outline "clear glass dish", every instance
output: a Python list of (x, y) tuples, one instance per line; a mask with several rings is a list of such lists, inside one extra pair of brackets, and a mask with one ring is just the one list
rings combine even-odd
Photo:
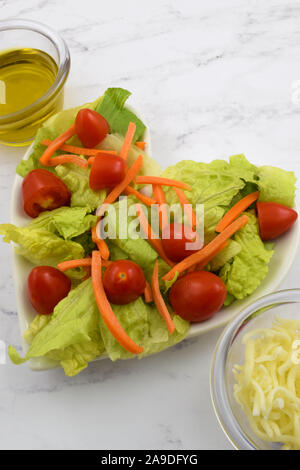
[(38, 128), (47, 119), (53, 114), (59, 111), (63, 105), (63, 88), (69, 73), (70, 67), (70, 56), (68, 48), (64, 40), (54, 31), (50, 28), (38, 22), (18, 19), (0, 21), (0, 44), (1, 50), (24, 48), (29, 48), (38, 49), (46, 53), (53, 58), (57, 65), (58, 70), (55, 80), (43, 96), (28, 106), (18, 111), (6, 115), (0, 116), (0, 142), (7, 145), (17, 146), (28, 145), (32, 140)]
[(211, 396), (216, 415), (223, 430), (234, 447), (240, 450), (280, 450), (281, 444), (263, 441), (256, 436), (252, 430), (245, 414), (233, 397), (233, 386), (235, 382), (233, 371), (233, 366), (244, 362), (244, 347), (242, 340), (244, 334), (254, 329), (270, 327), (276, 317), (291, 319), (300, 319), (300, 288), (292, 290), (284, 290), (262, 297), (246, 308), (226, 327), (219, 340), (214, 351), (211, 370)]

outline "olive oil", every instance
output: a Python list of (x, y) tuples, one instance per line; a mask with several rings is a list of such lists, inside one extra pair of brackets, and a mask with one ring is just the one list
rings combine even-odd
[(62, 109), (63, 103), (63, 86), (69, 70), (64, 72), (64, 78), (60, 74), (56, 62), (51, 56), (39, 49), (24, 48), (0, 51), (0, 143), (15, 146), (29, 145), (38, 129), (48, 118)]
[(37, 49), (26, 48), (22, 49), (16, 49), (0, 52), (0, 117), (21, 110), (35, 102), (47, 92), (53, 83), (56, 77), (58, 68), (56, 62), (47, 53)]

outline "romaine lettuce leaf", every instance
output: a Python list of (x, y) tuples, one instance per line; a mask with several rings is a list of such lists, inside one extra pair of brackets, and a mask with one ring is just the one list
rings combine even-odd
[(95, 108), (98, 113), (105, 117), (109, 124), (110, 128), (110, 133), (118, 133), (125, 136), (130, 121), (136, 124), (136, 132), (133, 141), (135, 142), (142, 139), (144, 132), (146, 128), (142, 121), (131, 111), (123, 106), (131, 94), (129, 91), (121, 88), (108, 88), (104, 94), (103, 98)]
[(104, 347), (99, 328), (99, 312), (94, 297), (91, 281), (90, 279), (78, 285), (75, 289), (71, 290), (68, 296), (64, 299), (55, 307), (54, 312), (51, 316), (43, 316), (37, 315), (33, 321), (25, 334), (25, 339), (31, 344), (26, 354), (25, 358), (21, 358), (17, 351), (13, 348), (9, 346), (9, 355), (11, 359), (16, 365), (26, 361), (31, 358), (45, 356), (51, 359), (58, 361), (65, 371), (66, 375), (71, 376), (75, 375), (88, 366), (89, 361), (102, 355), (104, 351)]
[(257, 218), (252, 213), (247, 213), (249, 220), (248, 224), (236, 233), (233, 238), (241, 246), (241, 251), (233, 258), (232, 262), (227, 262), (220, 271), (219, 275), (226, 285), (229, 294), (233, 295), (236, 299), (241, 299), (252, 293), (260, 284), (267, 274), (268, 270), (268, 264), (273, 254), (273, 250), (266, 249), (259, 235), (259, 230)]
[(106, 196), (106, 191), (93, 191), (89, 185), (89, 176), (90, 170), (87, 170), (72, 164), (58, 165), (55, 169), (57, 175), (66, 185), (71, 192), (71, 207), (84, 207), (91, 211), (97, 208), (104, 200)]
[(147, 240), (139, 237), (138, 230), (136, 233), (134, 221), (136, 216), (128, 216), (128, 209), (135, 204), (134, 199), (130, 196), (121, 198), (118, 202), (114, 203), (111, 208), (107, 212), (103, 220), (102, 225), (104, 232), (113, 227), (114, 232), (110, 238), (109, 243), (117, 247), (128, 257), (140, 265), (142, 269), (146, 269), (150, 266), (154, 266), (154, 263), (158, 256), (157, 252), (155, 251)]
[[(166, 169), (162, 174), (163, 177), (179, 180), (191, 186), (191, 191), (185, 191), (185, 194), (195, 210), (197, 204), (202, 204), (204, 209), (204, 228), (205, 242), (209, 241), (215, 236), (214, 229), (233, 199), (245, 185), (245, 181), (234, 173), (229, 171), (229, 165), (226, 161), (220, 160), (215, 160), (209, 164), (191, 161), (192, 160), (184, 160)], [(178, 200), (175, 192), (171, 188), (166, 191), (166, 200), (168, 204), (178, 204)]]
[[(159, 164), (145, 152), (140, 149), (134, 145), (132, 145), (129, 151), (127, 159), (128, 165), (131, 166), (135, 161), (140, 154), (143, 158), (143, 166), (140, 173), (144, 175), (159, 176), (161, 173), (161, 168)], [(104, 150), (114, 150), (119, 153), (122, 147), (124, 139), (123, 137), (117, 134), (108, 134), (106, 138), (98, 145), (98, 148)]]
[(62, 237), (67, 240), (78, 236), (91, 229), (97, 222), (97, 217), (88, 213), (89, 209), (85, 207), (62, 207), (49, 211), (43, 212), (29, 224), (28, 228), (33, 229), (45, 229)]
[[(161, 316), (153, 305), (147, 304), (143, 301), (141, 296), (135, 301), (126, 305), (112, 305), (113, 310), (121, 324), (126, 331), (133, 340), (144, 348), (144, 352), (138, 357), (143, 357), (160, 351), (169, 347), (185, 338), (189, 329), (189, 323), (175, 315), (173, 318), (176, 329), (171, 336), (169, 334), (164, 321)], [(110, 333), (100, 316), (100, 328), (105, 347), (106, 352), (109, 356), (111, 360), (124, 359), (135, 356), (123, 349)]]
[(259, 182), (258, 180), (258, 186), (260, 193), (259, 201), (276, 202), (290, 207), (294, 207), (295, 197), (295, 189), (296, 178), (294, 172), (288, 171), (271, 166), (263, 166), (258, 169)]
[[(16, 364), (20, 364), (31, 358), (43, 356), (58, 361), (65, 371), (66, 375), (72, 376), (78, 373), (86, 367), (88, 362), (106, 352), (112, 360), (129, 358), (134, 356), (122, 348), (108, 330), (99, 313), (94, 296), (91, 280), (89, 278), (70, 292), (68, 296), (55, 307), (54, 312), (51, 316), (36, 316), (25, 334), (25, 339), (30, 345), (25, 357), (21, 358), (15, 348), (9, 346), (9, 357)], [(120, 306), (113, 305), (112, 307), (122, 325), (131, 338), (143, 347), (144, 351), (139, 357), (155, 353), (167, 348), (185, 338), (189, 329), (189, 323), (177, 316), (173, 317), (176, 329), (174, 333), (170, 336), (164, 321), (154, 306), (145, 303), (140, 296), (136, 301), (126, 305)]]
[(8, 243), (12, 241), (17, 244), (15, 251), (34, 264), (39, 265), (46, 265), (55, 266), (59, 263), (65, 261), (78, 258), (82, 258), (84, 255), (84, 250), (81, 245), (73, 241), (65, 240), (53, 233), (41, 228), (37, 228), (33, 229), (29, 227), (21, 227), (19, 228), (11, 224), (2, 224), (0, 227), (0, 234), (4, 235), (3, 241)]
[(227, 246), (216, 255), (209, 263), (209, 270), (215, 272), (217, 271), (229, 261), (233, 258), (241, 251), (241, 247), (239, 243), (234, 240), (229, 239), (228, 242)]

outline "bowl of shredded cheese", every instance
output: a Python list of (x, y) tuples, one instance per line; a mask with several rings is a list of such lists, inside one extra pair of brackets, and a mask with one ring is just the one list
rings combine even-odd
[(244, 310), (226, 328), (218, 341), (213, 357), (211, 373), (211, 396), (218, 420), (225, 433), (235, 448), (242, 450), (300, 450), (300, 289), (281, 291), (262, 297)]

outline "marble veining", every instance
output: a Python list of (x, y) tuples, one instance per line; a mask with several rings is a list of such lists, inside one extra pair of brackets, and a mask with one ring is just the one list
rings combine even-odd
[[(117, 0), (108, 2), (69, 0), (0, 0), (0, 19), (16, 17), (41, 21), (58, 30), (64, 37), (71, 51), (72, 65), (65, 92), (65, 107), (95, 99), (108, 86), (124, 86), (134, 93), (130, 102), (138, 108), (151, 129), (153, 155), (165, 166), (185, 158), (207, 161), (242, 152), (254, 163), (279, 165), (294, 171), (300, 178), (300, 104), (293, 94), (300, 76), (300, 33), (299, 29), (300, 5), (297, 0), (271, 0), (267, 2), (252, 0), (212, 0), (208, 2), (173, 0), (133, 0), (128, 3)], [(212, 352), (221, 330), (185, 342), (162, 354), (138, 361), (112, 363), (106, 360), (93, 364), (79, 376), (68, 380), (60, 370), (33, 373), (25, 366), (0, 365), (0, 448), (51, 449), (85, 448), (112, 449), (120, 448), (169, 449), (231, 449), (215, 418), (209, 395), (209, 371)], [(19, 348), (20, 340), (12, 273), (11, 253), (9, 247), (0, 243), (0, 340)], [(9, 221), (10, 193), (16, 165), (25, 150), (0, 147), (0, 222)], [(300, 259), (299, 255), (282, 288), (298, 287), (300, 273)]]

